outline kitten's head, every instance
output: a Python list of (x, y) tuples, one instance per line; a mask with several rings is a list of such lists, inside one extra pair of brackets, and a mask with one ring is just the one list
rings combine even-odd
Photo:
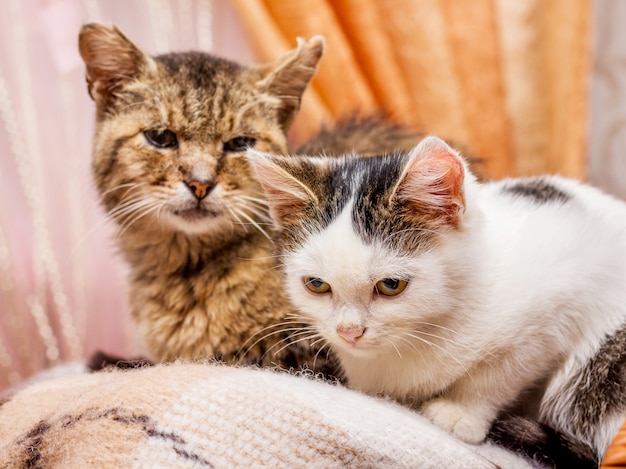
[(288, 291), (293, 302), (324, 338), (338, 350), (358, 356), (396, 349), (414, 348), (420, 340), (414, 333), (418, 328), (429, 343), (428, 333), (443, 337), (457, 300), (461, 295), (457, 290), (465, 274), (462, 260), (469, 217), (466, 201), (467, 188), (474, 182), (463, 161), (448, 145), (434, 137), (428, 137), (410, 152), (369, 158), (349, 156), (339, 158), (307, 157), (282, 158), (250, 151), (249, 156), (270, 202), (270, 212), (278, 228)]
[(300, 40), (297, 48), (270, 64), (248, 67), (201, 52), (174, 53), (152, 57), (145, 54), (117, 29), (97, 24), (87, 24), (80, 30), (79, 49), (85, 64), (89, 92), (97, 107), (93, 165), (96, 183), (107, 210), (123, 226), (149, 224), (192, 234), (238, 229), (262, 221), (266, 213), (266, 205), (257, 182), (243, 154), (248, 147), (280, 154), (286, 153), (286, 133), (299, 108), (302, 94), (314, 74), (324, 47), (323, 38), (317, 37), (307, 42)]

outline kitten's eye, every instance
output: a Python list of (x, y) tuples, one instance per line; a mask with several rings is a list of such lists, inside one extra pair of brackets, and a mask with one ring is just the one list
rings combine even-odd
[(385, 296), (395, 296), (401, 293), (405, 289), (408, 284), (408, 280), (400, 279), (386, 278), (377, 282), (374, 288), (377, 294), (381, 294)]
[(321, 294), (325, 293), (330, 292), (331, 288), (329, 284), (321, 279), (316, 277), (305, 277), (302, 279), (306, 288), (312, 292), (317, 294)]
[(143, 132), (146, 138), (150, 144), (158, 148), (169, 148), (176, 147), (178, 143), (176, 134), (172, 131), (168, 129), (151, 129)]
[(235, 153), (236, 152), (243, 152), (250, 148), (254, 147), (256, 143), (256, 139), (248, 137), (240, 136), (232, 139), (228, 141), (223, 144), (223, 151)]

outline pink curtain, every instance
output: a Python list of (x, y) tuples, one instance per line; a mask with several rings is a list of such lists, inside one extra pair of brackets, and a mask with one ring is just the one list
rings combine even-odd
[(87, 356), (97, 349), (127, 356), (142, 354), (141, 345), (132, 325), (124, 289), (124, 264), (115, 252), (113, 230), (97, 201), (90, 173), (90, 161), (94, 106), (86, 91), (83, 66), (77, 50), (77, 34), (82, 23), (92, 21), (118, 25), (135, 43), (149, 53), (201, 48), (243, 62), (254, 62), (245, 32), (228, 2), (205, 0), (172, 1), (158, 0), (5, 0), (0, 18), (0, 389), (21, 380), (46, 367)]

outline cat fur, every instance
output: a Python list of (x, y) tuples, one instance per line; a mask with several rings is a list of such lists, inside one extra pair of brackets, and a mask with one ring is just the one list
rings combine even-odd
[[(463, 158), (437, 137), (427, 137), (411, 151), (366, 158), (353, 155), (342, 158), (270, 156), (250, 149), (249, 156), (270, 202), (270, 212), (276, 224), (286, 287), (304, 322), (313, 326), (337, 354), (350, 386), (370, 394), (388, 396), (417, 407), (437, 425), (467, 442), (482, 442), (499, 412), (513, 407), (591, 448), (600, 459), (626, 416), (626, 204), (590, 186), (556, 176), (506, 180), (481, 184), (474, 178)], [(396, 296), (385, 297), (374, 287), (381, 279), (406, 279), (406, 289)], [(321, 294), (310, 291), (304, 284), (312, 278), (328, 283), (329, 291)]]
[[(151, 57), (144, 53), (115, 27), (87, 23), (79, 34), (79, 49), (86, 66), (88, 89), (97, 107), (92, 168), (95, 182), (104, 208), (119, 227), (118, 246), (130, 268), (128, 289), (133, 315), (151, 359), (161, 361), (219, 358), (225, 361), (291, 368), (308, 367), (333, 374), (334, 368), (310, 342), (293, 318), (293, 308), (285, 293), (271, 238), (273, 229), (263, 192), (240, 148), (229, 152), (228, 142), (237, 137), (254, 138), (257, 150), (287, 154), (287, 131), (299, 108), (301, 97), (314, 74), (325, 45), (321, 36), (299, 41), (298, 46), (271, 63), (247, 67), (203, 52), (180, 52)], [(143, 132), (152, 129), (174, 131), (178, 144), (173, 148), (154, 148)], [(197, 181), (207, 184), (209, 195), (198, 201), (190, 185)], [(422, 136), (406, 132), (398, 148), (413, 146)], [(394, 135), (400, 128), (380, 120), (377, 128), (387, 128), (387, 135)], [(337, 132), (350, 140), (350, 130)], [(361, 128), (358, 140), (367, 138)]]

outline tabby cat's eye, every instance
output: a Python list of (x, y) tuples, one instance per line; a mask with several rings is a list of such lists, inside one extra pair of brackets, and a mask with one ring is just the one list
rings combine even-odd
[(329, 284), (321, 279), (316, 277), (305, 277), (302, 279), (306, 288), (312, 292), (317, 294), (321, 294), (325, 293), (330, 292), (331, 288)]
[(149, 143), (155, 147), (160, 148), (169, 148), (176, 147), (178, 143), (176, 134), (172, 131), (168, 129), (151, 129), (143, 132), (145, 136)]
[(403, 292), (408, 284), (408, 281), (403, 279), (385, 278), (377, 282), (374, 288), (377, 294), (381, 294), (385, 296), (395, 296)]
[(232, 139), (228, 141), (223, 144), (223, 152), (230, 152), (234, 153), (239, 152), (243, 152), (250, 148), (254, 147), (256, 143), (256, 139), (248, 137), (240, 136)]

